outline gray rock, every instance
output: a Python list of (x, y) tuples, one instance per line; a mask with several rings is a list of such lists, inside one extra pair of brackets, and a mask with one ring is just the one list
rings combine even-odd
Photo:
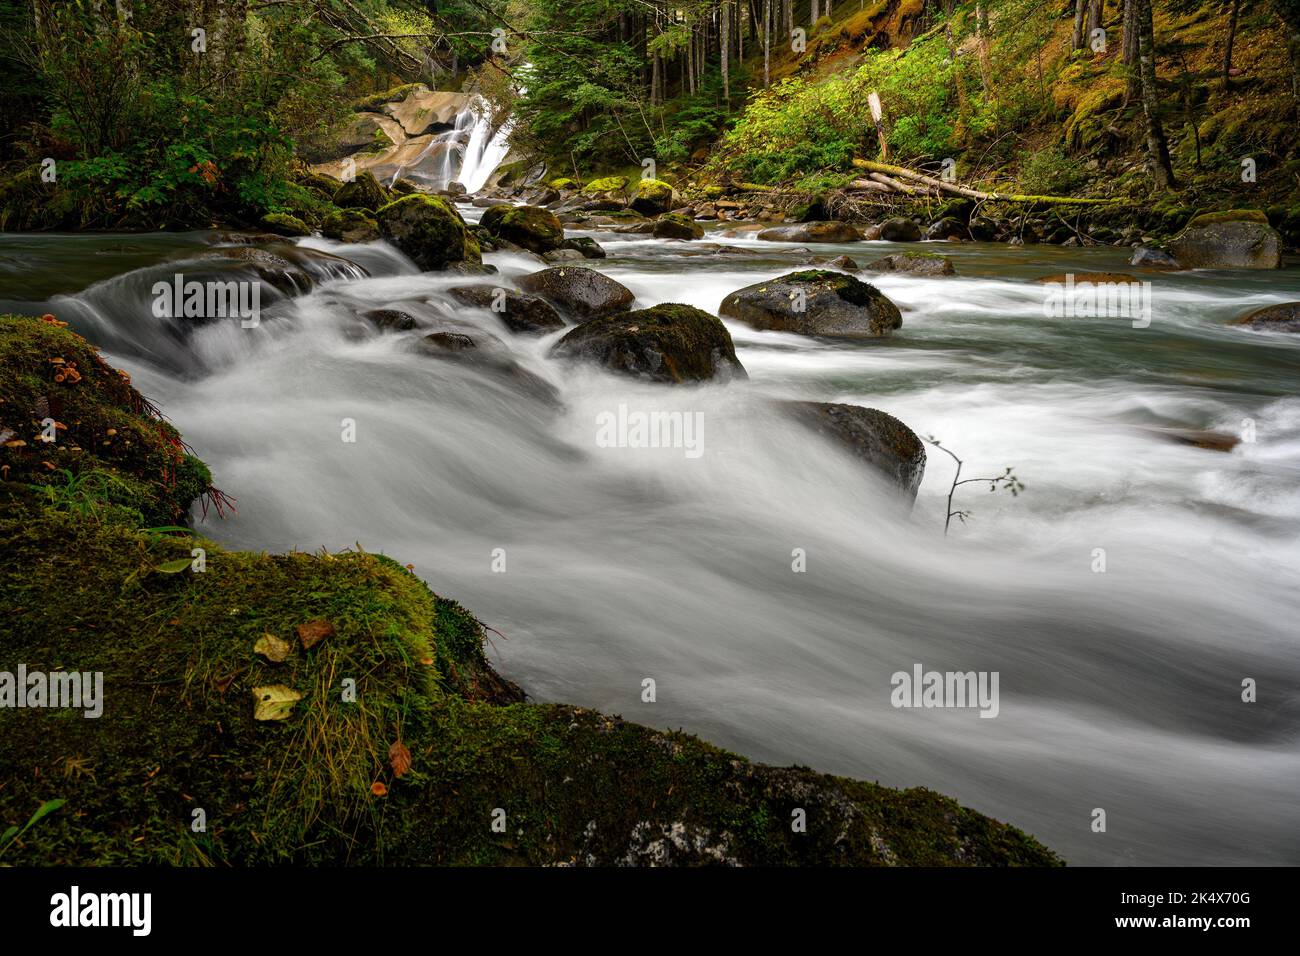
[(862, 237), (856, 228), (846, 223), (831, 221), (818, 221), (766, 228), (756, 233), (759, 240), (789, 242), (810, 242), (833, 243), (857, 241)]
[(517, 283), (522, 290), (542, 297), (578, 321), (582, 321), (626, 310), (634, 300), (634, 294), (620, 283), (590, 268), (579, 266), (552, 267), (523, 277)]
[(923, 476), (926, 460), (924, 445), (916, 434), (899, 420), (879, 410), (853, 405), (798, 401), (784, 403), (797, 419), (842, 447), (894, 483), (910, 502), (914, 501)]
[(740, 320), (757, 329), (789, 332), (815, 336), (862, 338), (883, 337), (902, 325), (899, 309), (880, 291), (850, 275), (828, 270), (807, 270), (786, 275), (740, 289), (727, 296), (720, 305), (720, 314)]

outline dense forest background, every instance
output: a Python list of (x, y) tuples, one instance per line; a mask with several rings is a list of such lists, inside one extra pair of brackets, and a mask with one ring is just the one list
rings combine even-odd
[[(950, 161), (964, 182), (1040, 193), (1107, 194), (1147, 202), (1175, 192), (1182, 203), (1223, 205), (1245, 189), (1260, 203), (1289, 203), (1300, 184), (1296, 151), (1300, 96), (1300, 0), (684, 0), (133, 0), (0, 0), (4, 89), (0, 104), (0, 225), (11, 229), (79, 225), (185, 225), (302, 209), (316, 200), (300, 181), (295, 145), (326, 134), (360, 99), (412, 81), (444, 89), (474, 89), (516, 120), (515, 152), (545, 157), (554, 173), (583, 179), (656, 161), (658, 175), (682, 184), (741, 183), (822, 192), (850, 181), (853, 157), (881, 157), (935, 171)], [(41, 171), (53, 159), (58, 189)]]

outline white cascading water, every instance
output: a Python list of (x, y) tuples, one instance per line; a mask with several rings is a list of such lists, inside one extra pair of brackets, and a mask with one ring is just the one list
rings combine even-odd
[(457, 114), (453, 129), (435, 135), (427, 146), (412, 163), (393, 172), (389, 184), (404, 176), (416, 175), (427, 180), (433, 188), (445, 188), (449, 182), (460, 182), (470, 194), (480, 190), (510, 151), (509, 137), (513, 123), (510, 118), (499, 125), (493, 125), (490, 105), (480, 97), (468, 108)]
[[(598, 707), (656, 727), (679, 727), (750, 756), (903, 786), (926, 786), (1030, 831), (1077, 865), (1300, 863), (1300, 647), (1300, 399), (1295, 398), (1300, 342), (1225, 328), (1226, 319), (1255, 305), (1300, 298), (1300, 274), (1174, 274), (1157, 279), (1152, 327), (1136, 331), (1125, 320), (1045, 319), (1035, 274), (1120, 268), (1122, 250), (950, 245), (958, 278), (879, 277), (878, 285), (904, 309), (904, 328), (889, 341), (837, 344), (728, 325), (751, 379), (726, 386), (658, 388), (546, 357), (557, 337), (510, 336), (493, 313), (456, 304), (446, 288), (476, 282), (505, 285), (540, 266), (523, 256), (491, 254), (497, 277), (421, 274), (389, 246), (303, 241), (366, 265), (372, 278), (339, 278), (281, 306), (254, 331), (219, 323), (171, 345), (148, 338), (149, 310), (134, 285), (102, 283), (76, 299), (96, 301), (93, 338), (113, 329), (111, 356), (172, 419), (240, 507), (235, 519), (200, 527), (229, 546), (271, 550), (363, 547), (395, 556), (506, 636), (493, 638), (494, 661), (535, 698)], [(941, 531), (952, 462), (933, 451), (911, 515), (859, 463), (777, 414), (765, 400), (796, 397), (881, 407), (966, 457), (968, 477), (1014, 468), (1028, 489), (1019, 499), (967, 485), (957, 502), (975, 515), (945, 539)], [(782, 245), (727, 238), (748, 255), (686, 256), (696, 245), (594, 232), (611, 256), (596, 265), (631, 288), (641, 306), (676, 300), (714, 311), (726, 292), (794, 268), (803, 256)], [(357, 315), (382, 306), (456, 317), (500, 338), (512, 359), (557, 387), (558, 408), (475, 366), (433, 359), (413, 348), (420, 332), (378, 334)], [(918, 663), (929, 669), (999, 671), (1001, 702), (996, 720), (969, 710), (896, 710), (890, 704), (890, 675)], [(619, 405), (702, 412), (704, 454), (599, 447), (596, 416)], [(1237, 431), (1248, 418), (1260, 437), (1225, 454), (1160, 440), (1149, 427), (1179, 425)], [(901, 248), (874, 242), (818, 250), (867, 260)], [(1259, 681), (1259, 703), (1241, 703), (1242, 679)], [(792, 549), (806, 549), (807, 573), (791, 573)], [(641, 702), (643, 678), (657, 680), (657, 703)], [(356, 444), (340, 441), (342, 419), (356, 420)], [(1107, 810), (1108, 833), (1090, 831), (1096, 807)], [(50, 309), (77, 318), (70, 299)]]

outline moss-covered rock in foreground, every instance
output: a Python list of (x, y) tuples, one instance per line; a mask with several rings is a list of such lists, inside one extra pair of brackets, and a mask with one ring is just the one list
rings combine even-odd
[(379, 208), (375, 216), (382, 234), (424, 270), (439, 270), (458, 263), (481, 263), (481, 250), (477, 240), (455, 208), (445, 198), (419, 193), (404, 196)]
[[(0, 709), (0, 829), (23, 822), (46, 800), (67, 802), (1, 851), (3, 863), (240, 865), (261, 863), (592, 864), (1057, 864), (1060, 860), (1030, 837), (924, 789), (900, 791), (812, 772), (756, 765), (683, 734), (660, 732), (577, 707), (529, 704), (487, 664), (481, 623), (391, 559), (362, 552), (276, 555), (233, 552), (182, 530), (142, 530), (139, 512), (89, 490), (78, 498), (48, 498), (24, 479), (0, 483), (0, 670), (103, 672), (102, 716), (89, 720), (77, 709)], [(66, 331), (25, 319), (4, 319), (0, 368), (55, 346), (64, 354), (89, 347)], [(283, 720), (254, 719), (254, 689), (279, 684), (301, 695)], [(136, 399), (105, 372), (88, 382), (97, 407), (129, 408)], [(253, 650), (268, 634), (288, 647), (278, 664)], [(191, 559), (204, 548), (204, 570), (168, 570)], [(806, 833), (790, 827), (795, 810), (806, 812)], [(163, 479), (147, 501), (174, 494)], [(132, 428), (154, 427), (146, 408)], [(143, 485), (151, 473), (144, 467), (130, 472)], [(88, 467), (116, 468), (107, 458)]]

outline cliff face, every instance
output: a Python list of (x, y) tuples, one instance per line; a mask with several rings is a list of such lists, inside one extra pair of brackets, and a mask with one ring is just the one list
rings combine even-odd
[[(483, 624), (455, 602), (433, 594), (411, 570), (386, 557), (362, 552), (269, 555), (228, 551), (182, 526), (191, 499), (229, 506), (179, 436), (85, 340), (50, 321), (4, 316), (0, 321), (0, 426), (6, 433), (0, 487), (0, 740), (0, 826), (21, 825), (47, 800), (65, 802), (18, 837), (0, 840), (0, 861), (28, 865), (168, 863), (186, 865), (275, 863), (1057, 865), (1060, 859), (1030, 836), (926, 790), (895, 790), (802, 769), (759, 766), (684, 734), (661, 732), (578, 707), (529, 704), (485, 659)], [(84, 706), (50, 706), (57, 674), (79, 674)]]

